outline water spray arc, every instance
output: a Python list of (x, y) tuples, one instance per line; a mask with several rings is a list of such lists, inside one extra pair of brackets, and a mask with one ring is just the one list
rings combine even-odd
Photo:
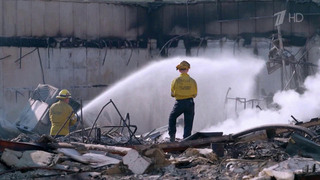
[[(151, 63), (143, 68), (118, 82), (84, 106), (83, 110), (84, 122), (86, 126), (93, 127), (92, 125), (105, 126), (111, 126), (116, 125), (119, 114), (116, 112), (111, 112), (108, 108), (99, 113), (101, 107), (105, 106), (105, 99), (111, 99), (118, 104), (117, 106), (121, 111), (130, 113), (131, 123), (137, 126), (137, 133), (145, 133), (157, 128), (167, 125), (170, 112), (174, 103), (174, 99), (170, 96), (170, 83), (179, 74), (176, 70), (176, 65), (180, 63), (182, 59), (187, 61), (191, 64), (190, 75), (197, 81), (198, 87), (198, 95), (195, 99), (196, 106), (195, 108), (194, 131), (198, 131), (204, 128), (224, 120), (223, 110), (225, 98), (225, 92), (222, 90), (232, 86), (233, 91), (231, 95), (240, 97), (241, 96), (252, 98), (254, 93), (255, 81), (255, 77), (263, 67), (263, 61), (249, 56), (243, 58), (225, 55), (227, 56), (218, 56), (214, 59), (199, 57), (192, 58), (190, 57), (175, 57)], [(99, 114), (99, 120), (93, 119)]]

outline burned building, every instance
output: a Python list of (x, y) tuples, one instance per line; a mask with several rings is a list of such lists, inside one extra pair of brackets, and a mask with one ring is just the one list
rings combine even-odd
[[(0, 16), (1, 78), (2, 92), (0, 96), (0, 109), (2, 119), (12, 122), (16, 120), (33, 90), (40, 84), (50, 84), (60, 89), (65, 88), (70, 89), (78, 99), (88, 102), (118, 81), (147, 65), (158, 60), (179, 55), (197, 57), (205, 55), (211, 57), (227, 49), (234, 54), (244, 51), (255, 54), (266, 61), (268, 73), (262, 72), (257, 80), (256, 93), (257, 97), (267, 96), (274, 93), (279, 89), (298, 89), (305, 78), (314, 72), (318, 60), (319, 32), (319, 2), (315, 1), (168, 1), (103, 1), (99, 0), (87, 1), (64, 1), (0, 0), (0, 7), (1, 11)], [(286, 60), (282, 63), (281, 58)]]
[[(318, 176), (319, 156), (310, 149), (318, 149), (318, 106), (317, 75), (320, 50), (320, 2), (316, 0), (257, 0), (253, 1), (245, 0), (141, 0), (0, 0), (0, 138), (19, 136), (10, 141), (0, 140), (1, 160), (7, 167), (1, 167), (0, 175), (9, 174), (8, 167), (30, 171), (34, 165), (42, 170), (39, 176), (47, 178), (58, 171), (58, 176), (68, 174), (68, 178), (93, 177), (103, 178), (105, 174), (123, 174), (140, 179), (154, 175), (154, 178), (165, 179), (179, 177), (205, 179), (204, 174), (209, 174), (210, 178), (233, 177), (243, 178), (292, 177), (298, 178), (313, 173)], [(158, 138), (166, 133), (168, 116), (171, 109), (170, 82), (176, 74), (175, 65), (183, 59), (187, 59), (191, 64), (190, 74), (198, 81), (199, 94), (196, 100), (196, 112), (193, 136), (175, 143), (158, 142)], [(54, 139), (46, 136), (49, 127), (48, 110), (60, 89), (67, 89), (72, 92), (73, 106), (79, 117), (79, 124), (66, 138)], [(300, 165), (286, 171), (286, 162)], [(313, 158), (309, 159), (298, 159), (295, 155)], [(290, 119), (295, 125), (283, 125)], [(177, 150), (181, 155), (166, 154)], [(204, 151), (190, 148), (209, 148)], [(202, 130), (211, 131), (206, 133), (195, 133)], [(273, 125), (264, 126), (263, 120)], [(197, 167), (191, 171), (183, 169)], [(214, 125), (214, 129), (207, 128)], [(15, 175), (20, 178), (25, 176)]]

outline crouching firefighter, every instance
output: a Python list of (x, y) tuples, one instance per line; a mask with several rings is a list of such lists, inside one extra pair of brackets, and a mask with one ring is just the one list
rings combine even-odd
[(55, 97), (59, 100), (56, 103), (52, 104), (49, 110), (49, 115), (51, 123), (51, 126), (50, 135), (54, 137), (60, 137), (69, 134), (69, 127), (77, 123), (77, 117), (69, 103), (71, 96), (70, 92), (66, 89), (64, 89), (60, 91), (58, 96)]

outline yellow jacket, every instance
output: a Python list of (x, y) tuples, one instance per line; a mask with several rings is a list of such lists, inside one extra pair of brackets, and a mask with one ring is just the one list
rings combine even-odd
[(179, 100), (191, 98), (195, 98), (197, 95), (197, 85), (196, 81), (187, 74), (185, 73), (181, 73), (180, 76), (173, 80), (171, 84), (171, 96), (176, 98), (176, 100)]
[(50, 134), (51, 135), (53, 136), (57, 134), (60, 129), (71, 114), (72, 114), (69, 121), (65, 125), (59, 133), (58, 135), (65, 135), (69, 134), (69, 126), (75, 124), (77, 120), (72, 108), (70, 105), (63, 101), (59, 100), (59, 101), (53, 104), (52, 105), (49, 110), (49, 114), (51, 123), (51, 127)]

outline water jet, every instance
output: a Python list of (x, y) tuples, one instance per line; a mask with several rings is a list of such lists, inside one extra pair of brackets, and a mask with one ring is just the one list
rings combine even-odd
[[(91, 126), (103, 106), (111, 99), (112, 99), (122, 114), (130, 113), (131, 123), (137, 125), (138, 129), (137, 133), (143, 133), (168, 124), (168, 117), (175, 101), (170, 95), (170, 88), (171, 82), (175, 77), (179, 76), (179, 72), (175, 68), (182, 60), (186, 60), (192, 65), (188, 74), (197, 81), (198, 87), (198, 95), (195, 99), (196, 106), (193, 132), (198, 131), (204, 128), (215, 124), (223, 120), (223, 110), (225, 98), (225, 92), (232, 86), (234, 96), (254, 97), (255, 78), (264, 65), (264, 61), (248, 55), (239, 56), (238, 57), (222, 54), (213, 58), (203, 57), (175, 57), (153, 62), (116, 83), (94, 99), (84, 106), (83, 111), (84, 121), (87, 126)], [(106, 108), (97, 122), (98, 125), (115, 125), (119, 123), (119, 117), (113, 108), (108, 109)]]

